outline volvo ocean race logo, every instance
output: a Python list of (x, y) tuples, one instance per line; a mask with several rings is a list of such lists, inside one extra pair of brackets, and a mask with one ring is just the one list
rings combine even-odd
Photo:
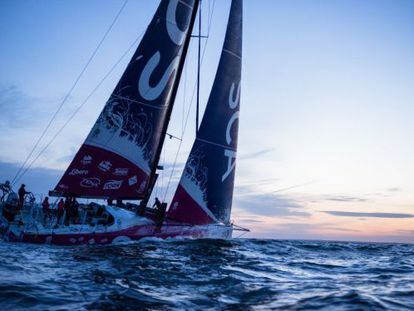
[(102, 161), (98, 166), (98, 167), (101, 171), (106, 172), (110, 170), (112, 166), (112, 163), (109, 161)]
[(124, 176), (128, 175), (129, 169), (127, 168), (115, 168), (114, 173), (113, 171), (113, 175), (118, 176)]
[(90, 188), (97, 188), (101, 183), (100, 179), (98, 178), (83, 178), (81, 182), (80, 181), (80, 185), (81, 187)]
[(121, 188), (123, 181), (124, 180), (110, 180), (106, 182), (103, 187), (103, 190), (116, 190)]
[(82, 175), (86, 175), (88, 174), (88, 170), (77, 169), (75, 168), (73, 169), (67, 174), (73, 176)]
[(82, 165), (86, 165), (91, 164), (92, 160), (92, 157), (89, 155), (87, 155), (83, 157), (81, 161), (80, 161)]

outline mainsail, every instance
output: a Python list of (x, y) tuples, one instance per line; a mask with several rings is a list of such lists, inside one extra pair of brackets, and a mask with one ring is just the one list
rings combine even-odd
[(142, 199), (147, 195), (149, 184), (157, 166), (161, 149), (184, 62), (199, 2), (198, 0), (162, 0), (139, 46), (133, 56), (124, 73), (88, 136), (54, 190), (59, 194), (94, 198)]
[(212, 89), (201, 124), (174, 197), (168, 213), (168, 218), (178, 221), (194, 224), (205, 224), (218, 222), (229, 223), (233, 195), (238, 129), (241, 73), (242, 31), (242, 0), (232, 0), (229, 19), (223, 48), (218, 68)]

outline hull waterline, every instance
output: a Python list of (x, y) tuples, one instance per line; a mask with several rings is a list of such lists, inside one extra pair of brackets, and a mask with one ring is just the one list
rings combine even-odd
[(153, 225), (135, 226), (125, 229), (117, 231), (93, 231), (77, 233), (57, 233), (53, 232), (47, 233), (25, 232), (22, 230), (18, 230), (9, 227), (4, 233), (3, 240), (11, 242), (17, 242), (41, 244), (66, 245), (96, 245), (115, 244), (136, 241), (146, 238), (169, 239), (169, 238), (214, 239), (229, 239), (232, 235), (232, 226), (218, 225), (196, 226), (167, 224), (160, 227)]

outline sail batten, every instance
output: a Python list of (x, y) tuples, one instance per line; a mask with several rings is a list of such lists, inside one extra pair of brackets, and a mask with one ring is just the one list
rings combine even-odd
[(159, 155), (175, 97), (193, 26), (199, 0), (162, 0), (135, 53), (88, 136), (56, 187), (55, 191), (60, 194), (87, 197), (142, 199), (147, 197), (150, 184), (159, 160)]
[(239, 116), (241, 81), (242, 31), (242, 0), (232, 0), (226, 34), (218, 68), (202, 121), (198, 131), (168, 213), (168, 217), (173, 220), (198, 225), (213, 223), (229, 223), (232, 203), (237, 150), (238, 124)]

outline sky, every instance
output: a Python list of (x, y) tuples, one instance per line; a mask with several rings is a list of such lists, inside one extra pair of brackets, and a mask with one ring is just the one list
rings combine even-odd
[[(251, 230), (247, 237), (284, 239), (313, 239), (400, 242), (414, 242), (414, 147), (412, 142), (414, 124), (414, 2), (409, 0), (334, 0), (244, 0), (243, 69), (238, 157), (232, 217), (235, 223)], [(0, 179), (12, 179), (125, 1), (123, 0), (22, 1), (4, 0), (0, 2), (0, 147)], [(137, 44), (127, 50), (142, 34), (154, 13), (159, 0), (129, 0), (118, 19), (40, 145), (39, 151), (87, 97), (115, 63), (119, 63), (79, 112), (22, 179), (29, 188), (40, 195), (53, 188), (85, 138), (122, 73)], [(168, 132), (184, 139), (178, 154), (178, 164), (167, 187), (178, 145), (177, 140), (167, 140), (161, 160), (166, 168), (155, 191), (171, 197), (192, 144), (195, 130), (194, 101), (196, 44), (192, 42)], [(207, 101), (221, 50), (230, 4), (230, 0), (203, 0), (203, 28), (208, 37), (203, 43), (201, 102)], [(190, 116), (185, 127), (186, 114)]]

